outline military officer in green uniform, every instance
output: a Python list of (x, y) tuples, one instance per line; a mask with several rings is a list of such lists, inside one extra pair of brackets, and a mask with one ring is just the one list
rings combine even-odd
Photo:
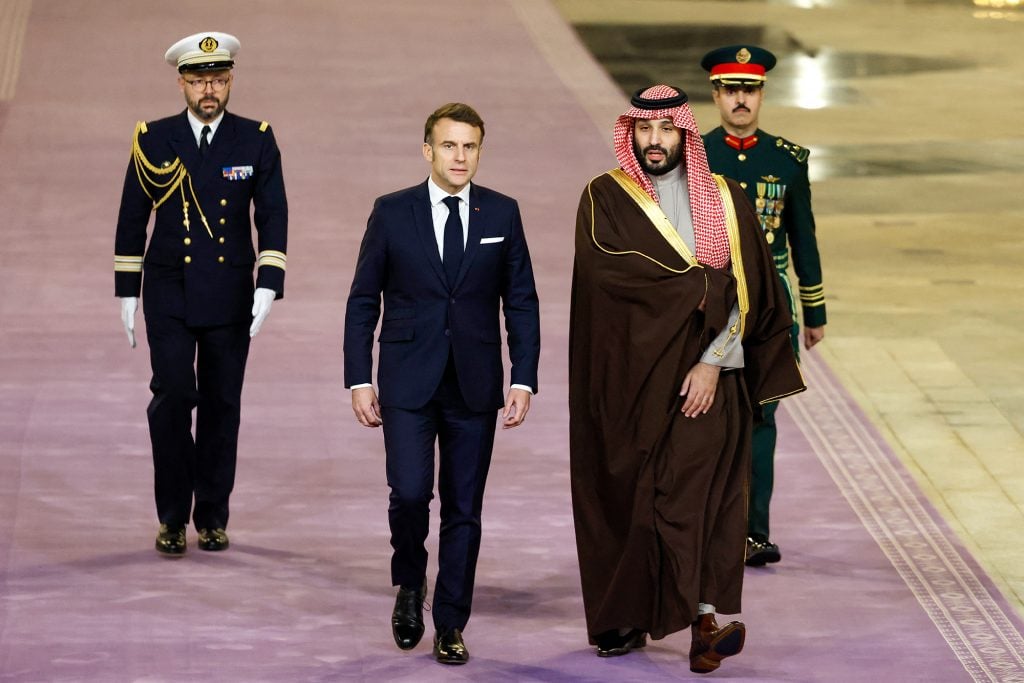
[[(794, 351), (799, 354), (799, 317), (802, 312), (804, 347), (810, 349), (824, 338), (826, 315), (821, 266), (816, 239), (807, 164), (809, 151), (783, 138), (769, 134), (758, 128), (759, 111), (763, 102), (766, 73), (776, 65), (776, 57), (770, 52), (754, 45), (734, 45), (713, 50), (704, 56), (700, 65), (710, 73), (713, 98), (720, 112), (721, 125), (703, 136), (711, 171), (738, 181), (753, 204), (790, 302), (794, 324), (792, 335)], [(780, 548), (769, 539), (769, 506), (773, 485), (773, 466), (777, 432), (774, 414), (778, 403), (770, 403), (755, 413), (746, 559), (747, 566), (760, 566), (781, 560)], [(799, 308), (788, 273), (791, 256), (798, 282)]]

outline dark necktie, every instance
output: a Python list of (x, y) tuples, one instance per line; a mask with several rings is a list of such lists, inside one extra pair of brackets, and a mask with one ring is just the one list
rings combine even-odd
[(209, 147), (209, 142), (208, 137), (211, 132), (210, 126), (206, 125), (201, 130), (201, 136), (199, 146), (200, 156), (204, 158)]
[(459, 197), (448, 196), (443, 201), (450, 211), (444, 227), (443, 250), (443, 263), (446, 276), (450, 287), (454, 287), (462, 260), (464, 250), (463, 237), (463, 229), (459, 209)]

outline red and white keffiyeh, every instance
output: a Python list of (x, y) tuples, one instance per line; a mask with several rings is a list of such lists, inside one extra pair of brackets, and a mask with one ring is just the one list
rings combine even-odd
[(730, 252), (723, 203), (716, 183), (711, 175), (704, 146), (690, 108), (685, 102), (664, 108), (656, 109), (639, 108), (635, 103), (639, 100), (678, 100), (684, 92), (666, 85), (656, 85), (637, 93), (633, 99), (634, 104), (617, 119), (613, 132), (614, 148), (620, 167), (658, 203), (659, 199), (655, 187), (635, 156), (633, 145), (634, 119), (656, 120), (669, 118), (674, 125), (684, 131), (684, 152), (688, 187), (695, 235), (696, 255), (699, 262), (721, 269), (729, 262)]

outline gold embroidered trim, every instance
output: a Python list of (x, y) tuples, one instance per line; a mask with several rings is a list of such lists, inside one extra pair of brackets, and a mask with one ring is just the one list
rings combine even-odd
[(265, 250), (260, 252), (257, 261), (257, 266), (271, 266), (286, 270), (286, 255), (282, 252), (274, 250)]
[(115, 272), (128, 272), (133, 273), (138, 272), (142, 272), (143, 266), (143, 256), (127, 256), (114, 254), (114, 268)]
[(697, 266), (697, 260), (676, 229), (657, 203), (622, 169), (618, 168), (609, 172), (610, 176), (618, 183), (644, 212), (653, 225), (686, 262), (692, 266)]
[[(606, 248), (600, 243), (596, 237), (595, 231), (594, 202), (592, 191), (592, 186), (593, 180), (586, 186), (591, 205), (591, 223), (590, 230), (592, 242), (601, 251), (610, 255), (637, 255), (650, 261), (662, 268), (670, 272), (679, 274), (687, 272), (694, 267), (702, 267), (695, 262), (682, 270), (671, 267), (645, 254), (634, 250), (620, 251), (613, 251)], [(650, 200), (650, 199), (641, 188), (641, 193)], [(610, 171), (609, 175), (614, 174), (616, 171)], [(630, 178), (629, 183), (634, 184)], [(628, 186), (623, 186), (628, 191)]]
[(749, 294), (743, 264), (738, 222), (730, 191), (724, 176), (713, 174), (723, 202), (723, 207), (726, 219), (726, 227), (729, 240), (732, 272), (737, 284), (738, 307), (739, 311), (738, 330), (730, 329), (730, 336), (734, 333), (740, 335), (741, 339), (745, 329), (745, 319), (749, 311)]

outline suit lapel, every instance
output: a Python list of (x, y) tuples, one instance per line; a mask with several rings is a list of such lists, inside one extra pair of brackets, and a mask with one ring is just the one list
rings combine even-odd
[(186, 112), (181, 112), (169, 143), (172, 149), (193, 178), (198, 176), (200, 169), (200, 159), (197, 145)]
[(471, 184), (470, 186), (467, 237), (464, 254), (456, 281), (454, 289), (458, 287), (464, 278), (478, 249), (483, 230), (483, 223), (486, 219), (486, 215), (479, 202), (479, 192), (476, 186)]
[(194, 185), (197, 190), (212, 179), (221, 177), (221, 167), (226, 165), (227, 157), (236, 147), (235, 143), (236, 133), (236, 116), (226, 111), (219, 125), (205, 157), (201, 160), (198, 173), (194, 177)]
[(416, 232), (420, 240), (422, 248), (435, 273), (441, 281), (447, 288), (447, 283), (436, 240), (433, 224), (429, 194), (426, 181), (413, 192), (411, 211), (412, 210)]

